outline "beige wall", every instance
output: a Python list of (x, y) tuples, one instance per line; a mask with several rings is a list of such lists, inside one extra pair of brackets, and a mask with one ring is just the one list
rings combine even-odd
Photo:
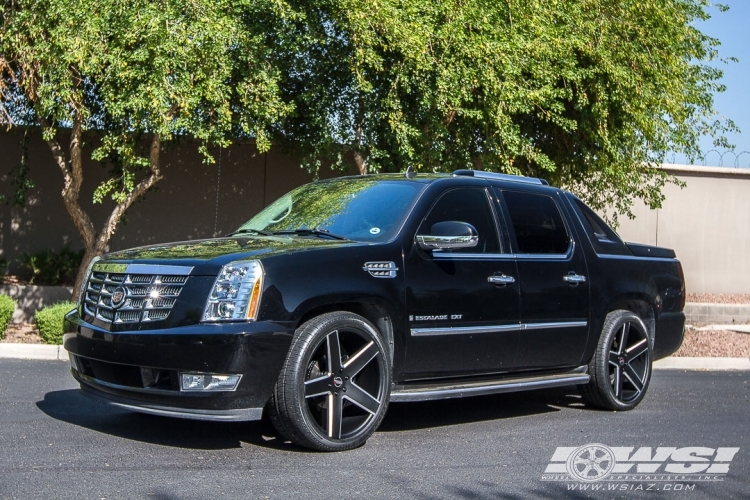
[[(231, 231), (288, 190), (310, 180), (311, 176), (288, 157), (273, 151), (260, 155), (252, 144), (235, 145), (221, 152), (221, 176), (218, 164), (204, 165), (194, 143), (166, 149), (163, 154), (164, 179), (157, 184), (157, 190), (133, 205), (127, 214), (127, 224), (120, 226), (111, 241), (110, 248), (114, 250), (152, 243), (209, 237)], [(619, 232), (625, 240), (674, 248), (683, 264), (689, 292), (750, 293), (750, 169), (734, 169), (664, 166), (688, 185), (684, 190), (671, 185), (665, 189), (666, 200), (662, 209), (651, 211), (640, 205), (635, 208), (636, 220), (621, 219)], [(38, 134), (33, 135), (29, 149), (31, 178), (37, 187), (31, 191), (27, 206), (21, 210), (0, 204), (0, 255), (6, 258), (15, 269), (21, 252), (34, 252), (45, 248), (58, 249), (68, 241), (73, 249), (81, 248), (80, 238), (61, 200), (62, 176), (54, 163), (49, 149)], [(105, 178), (106, 170), (96, 163), (86, 162), (81, 202), (100, 228), (112, 204), (94, 205), (91, 200), (94, 187)], [(0, 174), (5, 174), (20, 161), (19, 133), (0, 133)], [(7, 175), (0, 180), (0, 194), (10, 194)], [(324, 168), (320, 177), (329, 177), (335, 174)]]
[(641, 204), (635, 208), (636, 220), (621, 219), (618, 233), (627, 241), (658, 245), (673, 248), (684, 268), (687, 291), (698, 293), (750, 293), (750, 169), (701, 167), (666, 165), (664, 169), (673, 174), (687, 185), (683, 190), (671, 184), (663, 191), (666, 197), (661, 210), (650, 210)]

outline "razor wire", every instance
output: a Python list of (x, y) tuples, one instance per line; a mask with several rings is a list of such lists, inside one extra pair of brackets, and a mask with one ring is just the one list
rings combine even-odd
[[(702, 156), (697, 158), (702, 166), (719, 167), (750, 168), (750, 151), (745, 150), (738, 152), (731, 150), (720, 151), (716, 149), (712, 149), (705, 152)], [(666, 163), (676, 164), (676, 154), (672, 152), (671, 157), (667, 156)]]

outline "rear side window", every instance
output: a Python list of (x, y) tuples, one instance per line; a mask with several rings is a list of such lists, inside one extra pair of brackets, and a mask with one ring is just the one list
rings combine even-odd
[(628, 255), (630, 254), (625, 245), (614, 230), (613, 230), (590, 208), (579, 199), (569, 193), (568, 197), (572, 201), (572, 205), (588, 236), (596, 253), (601, 254)]
[(528, 254), (562, 254), (567, 253), (570, 243), (570, 238), (558, 207), (552, 198), (546, 195), (525, 192), (503, 191), (504, 197), (515, 234), (519, 253)]

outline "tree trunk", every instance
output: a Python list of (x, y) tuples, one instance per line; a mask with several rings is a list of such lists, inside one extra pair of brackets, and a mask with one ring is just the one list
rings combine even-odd
[(131, 205), (150, 188), (163, 177), (160, 171), (160, 161), (161, 139), (159, 134), (154, 134), (151, 141), (149, 158), (150, 162), (150, 175), (139, 183), (123, 202), (116, 205), (104, 224), (101, 230), (97, 233), (90, 218), (80, 205), (79, 200), (80, 191), (83, 179), (82, 142), (82, 122), (79, 118), (73, 121), (69, 151), (70, 159), (66, 158), (65, 153), (55, 137), (47, 141), (55, 160), (63, 175), (64, 183), (62, 194), (65, 206), (81, 236), (83, 240), (85, 253), (77, 274), (73, 290), (73, 302), (78, 301), (88, 265), (94, 257), (101, 255), (108, 250), (108, 244), (122, 216)]
[(363, 155), (358, 151), (354, 150), (353, 154), (356, 166), (358, 170), (361, 175), (365, 175), (368, 173), (367, 164), (365, 159)]

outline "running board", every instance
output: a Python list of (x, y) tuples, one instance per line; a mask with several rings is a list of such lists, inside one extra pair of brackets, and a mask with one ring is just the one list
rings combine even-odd
[(408, 402), (458, 398), (528, 390), (556, 387), (587, 383), (591, 377), (586, 373), (587, 369), (585, 366), (562, 374), (533, 376), (496, 380), (487, 380), (480, 382), (454, 383), (447, 385), (432, 384), (428, 385), (410, 386), (398, 385), (393, 388), (390, 397), (390, 402)]

